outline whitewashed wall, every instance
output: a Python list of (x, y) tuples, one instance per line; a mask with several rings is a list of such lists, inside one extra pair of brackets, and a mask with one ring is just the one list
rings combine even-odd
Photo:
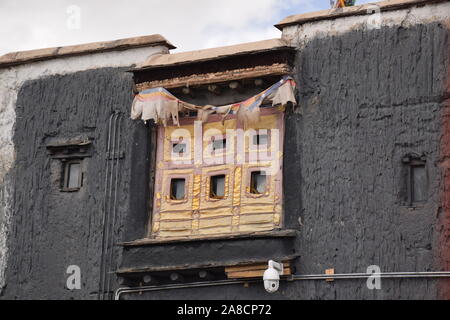
[(429, 22), (446, 21), (450, 20), (450, 2), (440, 2), (442, 3), (430, 4), (420, 7), (412, 7), (400, 10), (381, 12), (377, 11), (377, 5), (368, 3), (367, 8), (371, 14), (350, 16), (335, 19), (323, 20), (296, 25), (287, 26), (283, 29), (282, 38), (286, 40), (292, 45), (299, 47), (303, 46), (309, 41), (317, 37), (326, 37), (343, 33), (358, 29), (388, 27), (401, 25), (405, 27)]

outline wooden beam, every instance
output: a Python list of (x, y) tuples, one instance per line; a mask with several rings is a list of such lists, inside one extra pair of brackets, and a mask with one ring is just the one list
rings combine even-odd
[(145, 82), (137, 84), (138, 91), (141, 91), (152, 88), (163, 87), (169, 89), (184, 87), (188, 84), (191, 87), (210, 84), (225, 83), (238, 80), (256, 78), (260, 78), (266, 76), (273, 76), (290, 74), (292, 71), (291, 67), (287, 64), (279, 63), (266, 66), (259, 66), (252, 68), (229, 70), (221, 72), (200, 74), (196, 74), (188, 76)]
[[(327, 269), (326, 271), (325, 269), (325, 274), (330, 275), (334, 275), (335, 273), (335, 269)], [(332, 282), (335, 280), (332, 278), (330, 278), (325, 280), (328, 282)]]
[(298, 231), (291, 229), (285, 229), (283, 230), (278, 230), (255, 232), (251, 232), (235, 234), (221, 234), (205, 236), (204, 235), (198, 236), (190, 236), (165, 239), (145, 239), (137, 240), (132, 242), (118, 243), (119, 246), (131, 247), (148, 246), (165, 244), (172, 243), (194, 242), (203, 241), (215, 241), (240, 239), (251, 238), (293, 238), (298, 235)]
[[(225, 268), (226, 273), (228, 278), (233, 279), (254, 278), (258, 278), (263, 276), (265, 271), (268, 267), (267, 263), (260, 264), (256, 264), (243, 266), (233, 266)], [(290, 275), (292, 274), (290, 261), (283, 261), (284, 270), (283, 271), (283, 275)]]
[[(230, 279), (237, 279), (256, 278), (262, 278), (264, 274), (265, 270), (248, 270), (250, 271), (235, 272), (231, 273), (227, 273), (227, 277)], [(289, 268), (285, 268), (283, 272), (283, 276), (290, 275), (291, 275), (291, 269)]]
[[(117, 275), (127, 274), (148, 273), (153, 272), (176, 271), (198, 269), (226, 267), (246, 266), (250, 265), (259, 264), (264, 264), (267, 266), (267, 259), (259, 259), (257, 260), (251, 260), (240, 262), (213, 262), (201, 264), (187, 264), (183, 265), (161, 266), (156, 267), (152, 266), (139, 268), (121, 269), (116, 271)], [(279, 261), (290, 261), (295, 259), (299, 257), (298, 253), (291, 255), (279, 257), (274, 257), (274, 260)]]

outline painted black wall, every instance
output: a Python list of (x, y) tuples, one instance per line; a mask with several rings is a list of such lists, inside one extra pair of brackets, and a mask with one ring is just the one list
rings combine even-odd
[[(447, 66), (448, 33), (443, 26), (434, 23), (409, 28), (397, 27), (368, 31), (359, 31), (313, 40), (297, 53), (296, 68), (300, 106), (297, 113), (289, 112), (286, 118), (286, 140), (284, 164), (285, 194), (285, 211), (287, 227), (298, 229), (300, 233), (295, 245), (301, 257), (296, 264), (298, 274), (324, 273), (325, 269), (334, 268), (337, 273), (364, 272), (369, 265), (379, 265), (383, 271), (436, 271), (434, 226), (439, 205), (440, 170), (437, 166), (441, 131), (441, 104)], [(113, 111), (124, 111), (124, 131), (122, 137), (126, 157), (121, 162), (116, 241), (130, 241), (145, 235), (148, 209), (146, 201), (150, 143), (148, 127), (141, 123), (128, 120), (131, 97), (132, 80), (129, 74), (117, 69), (103, 69), (27, 82), (20, 91), (14, 140), (17, 150), (15, 202), (5, 298), (95, 298), (98, 288), (101, 250), (107, 121)], [(342, 280), (330, 283), (322, 281), (283, 283), (279, 292), (269, 296), (260, 285), (177, 290), (130, 295), (124, 298), (155, 299), (163, 298), (178, 299), (249, 299), (268, 298), (279, 299), (420, 298), (436, 299), (436, 280), (384, 280), (382, 291), (368, 291), (364, 280)], [(67, 138), (82, 135), (94, 138), (94, 156), (87, 160), (86, 186), (77, 194), (60, 194), (58, 187), (58, 165), (48, 157), (45, 145), (52, 138)], [(426, 204), (413, 210), (402, 205), (403, 166), (400, 159), (409, 152), (426, 153), (429, 182), (429, 199)], [(78, 264), (82, 271), (82, 290), (70, 292), (65, 287), (67, 265)], [(115, 253), (120, 263), (121, 247)]]
[[(448, 68), (448, 30), (438, 22), (409, 28), (397, 27), (368, 31), (354, 31), (342, 35), (313, 40), (297, 54), (297, 78), (302, 115), (292, 114), (287, 117), (287, 151), (285, 161), (285, 178), (297, 177), (285, 185), (286, 203), (284, 210), (297, 212), (302, 223), (298, 246), (301, 257), (297, 270), (303, 274), (324, 273), (325, 269), (334, 268), (337, 273), (365, 272), (369, 265), (379, 265), (384, 272), (441, 271), (436, 259), (437, 253), (435, 226), (440, 205), (440, 181), (442, 173), (439, 164), (443, 92)], [(298, 298), (434, 298), (436, 294), (435, 281), (418, 280), (386, 281), (383, 291), (371, 292), (366, 289), (364, 280), (358, 286), (351, 282), (298, 285)], [(427, 155), (428, 202), (413, 210), (403, 205), (404, 169), (401, 162), (402, 157), (411, 152)], [(295, 296), (296, 289), (291, 289), (288, 296)], [(301, 190), (300, 197), (296, 198), (297, 190)]]
[[(120, 164), (117, 205), (117, 227), (115, 231), (115, 238), (135, 238), (145, 233), (142, 212), (146, 213), (146, 208), (136, 204), (135, 197), (145, 192), (147, 185), (138, 179), (145, 179), (146, 167), (144, 156), (137, 162), (131, 150), (148, 150), (148, 128), (142, 123), (129, 121), (129, 107), (132, 100), (132, 76), (119, 69), (103, 69), (60, 76), (55, 76), (26, 82), (20, 90), (17, 103), (17, 119), (14, 138), (17, 154), (15, 173), (16, 186), (11, 236), (9, 240), (10, 256), (7, 268), (7, 286), (4, 293), (4, 298), (21, 298), (88, 299), (97, 297), (102, 249), (102, 230), (106, 165), (106, 152), (109, 118), (114, 111), (123, 112), (122, 152), (126, 155)], [(93, 139), (92, 157), (84, 160), (84, 186), (78, 193), (60, 193), (61, 161), (52, 159), (48, 154), (46, 146), (52, 140), (62, 142), (77, 137)], [(82, 289), (73, 291), (65, 289), (67, 276), (66, 270), (69, 265), (77, 265), (81, 268)], [(136, 162), (141, 172), (140, 178), (130, 171), (132, 161)], [(130, 222), (127, 229), (123, 224), (123, 218), (132, 208), (136, 214), (125, 220)]]

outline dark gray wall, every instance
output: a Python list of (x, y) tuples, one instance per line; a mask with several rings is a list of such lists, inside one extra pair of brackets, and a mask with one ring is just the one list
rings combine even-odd
[[(140, 229), (126, 230), (122, 219), (128, 212), (134, 196), (145, 192), (146, 184), (141, 182), (131, 170), (132, 149), (147, 151), (147, 129), (144, 124), (128, 120), (129, 107), (132, 100), (132, 76), (123, 70), (103, 69), (62, 76), (55, 76), (26, 82), (20, 90), (17, 103), (17, 119), (14, 138), (17, 154), (15, 169), (15, 195), (11, 234), (8, 244), (10, 249), (7, 270), (7, 286), (4, 292), (4, 298), (62, 299), (97, 298), (102, 250), (102, 228), (104, 204), (106, 164), (106, 151), (109, 117), (115, 111), (123, 112), (121, 148), (125, 155), (124, 159), (120, 160), (117, 205), (117, 221), (115, 231), (115, 239), (130, 237), (135, 239), (145, 233), (145, 224), (140, 212), (128, 220), (131, 226), (141, 219)], [(46, 146), (52, 140), (64, 141), (76, 137), (93, 138), (92, 156), (84, 160), (85, 173), (84, 186), (78, 193), (60, 193), (61, 161), (52, 159), (48, 154)], [(69, 291), (65, 288), (67, 276), (66, 270), (69, 265), (77, 265), (81, 268), (82, 290)], [(138, 162), (141, 180), (145, 181), (146, 157)], [(130, 181), (132, 177), (139, 191), (133, 192)], [(115, 269), (114, 261), (110, 268)]]
[[(297, 60), (297, 78), (302, 115), (290, 115), (287, 119), (287, 148), (294, 146), (286, 155), (285, 177), (297, 176), (292, 182), (285, 185), (286, 202), (285, 210), (297, 212), (302, 221), (298, 246), (301, 257), (298, 267), (300, 273), (322, 273), (330, 267), (339, 273), (364, 272), (369, 265), (379, 265), (384, 272), (426, 271), (443, 270), (436, 260), (437, 252), (435, 227), (440, 204), (441, 170), (439, 166), (442, 105), (448, 58), (448, 31), (441, 25), (434, 23), (407, 28), (398, 27), (369, 31), (356, 31), (337, 36), (314, 40), (299, 52)], [(365, 284), (354, 286), (352, 282), (337, 283), (328, 290), (323, 291), (325, 284), (299, 289), (299, 296), (307, 298), (321, 297), (336, 298), (436, 298), (436, 282), (403, 280), (388, 282), (381, 292), (375, 293), (365, 290)], [(404, 170), (401, 161), (402, 157), (411, 152), (427, 155), (428, 202), (413, 211), (403, 205)], [(293, 195), (300, 189), (302, 196), (296, 199)]]
[[(300, 112), (287, 114), (284, 171), (285, 214), (287, 226), (300, 230), (296, 248), (301, 257), (296, 264), (297, 274), (323, 274), (326, 269), (334, 268), (336, 273), (365, 273), (368, 266), (378, 265), (383, 272), (442, 271), (438, 258), (437, 240), (442, 171), (439, 167), (442, 109), (448, 64), (448, 31), (440, 24), (434, 23), (407, 28), (396, 27), (370, 31), (354, 31), (342, 35), (313, 40), (298, 52), (296, 63), (296, 78), (299, 89)], [(146, 293), (141, 296), (125, 294), (124, 298), (152, 299), (202, 299), (206, 298), (233, 299), (437, 299), (437, 280), (417, 279), (384, 279), (381, 290), (368, 291), (365, 280), (313, 281), (283, 282), (279, 292), (273, 295), (266, 294), (261, 284), (253, 284), (248, 288), (238, 285), (218, 288), (190, 289)], [(427, 155), (428, 202), (414, 209), (406, 208), (403, 203), (404, 168), (400, 159), (411, 152)]]
[[(354, 31), (342, 35), (313, 40), (300, 50), (296, 59), (296, 76), (299, 88), (300, 113), (289, 113), (286, 118), (285, 175), (285, 210), (287, 227), (298, 229), (300, 233), (295, 245), (300, 258), (296, 264), (298, 274), (324, 273), (325, 269), (334, 268), (337, 273), (364, 272), (369, 265), (379, 265), (383, 271), (431, 271), (440, 269), (435, 259), (435, 227), (439, 201), (441, 171), (438, 167), (441, 126), (441, 104), (448, 59), (448, 32), (439, 23), (407, 28), (397, 27), (368, 31)], [(121, 70), (105, 69), (26, 82), (19, 95), (15, 139), (17, 150), (15, 202), (5, 298), (95, 298), (98, 287), (102, 236), (101, 230), (105, 167), (105, 150), (108, 118), (114, 109), (124, 112), (124, 132), (122, 138), (125, 148), (125, 157), (121, 162), (120, 188), (116, 240), (133, 240), (144, 235), (147, 218), (145, 199), (149, 149), (148, 128), (141, 123), (127, 120), (131, 101), (131, 77)], [(126, 298), (155, 299), (161, 298), (180, 299), (255, 299), (259, 298), (288, 299), (347, 299), (352, 298), (387, 299), (436, 298), (436, 280), (384, 280), (381, 291), (368, 291), (364, 280), (330, 282), (318, 281), (284, 283), (277, 294), (269, 296), (260, 285), (194, 289), (147, 293)], [(94, 137), (94, 156), (87, 160), (87, 185), (77, 194), (60, 194), (55, 174), (57, 168), (46, 152), (45, 144), (49, 138), (74, 136), (82, 134)], [(414, 210), (404, 207), (402, 201), (403, 170), (400, 158), (411, 152), (426, 154), (429, 182), (428, 203)], [(66, 269), (69, 264), (79, 264), (83, 275), (83, 290), (71, 292), (65, 289)], [(120, 248), (116, 253), (120, 261)]]

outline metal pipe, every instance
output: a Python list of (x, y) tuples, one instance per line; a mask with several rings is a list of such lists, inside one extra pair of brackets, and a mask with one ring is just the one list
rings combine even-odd
[(111, 147), (111, 135), (112, 123), (115, 116), (114, 112), (109, 118), (108, 134), (107, 138), (106, 157), (105, 175), (104, 192), (103, 214), (102, 221), (102, 246), (100, 266), (100, 279), (98, 295), (98, 299), (100, 299), (103, 291), (103, 279), (104, 259), (105, 241), (104, 243), (105, 237), (106, 227), (107, 205), (107, 187), (108, 183), (109, 163), (109, 158)]
[[(112, 183), (114, 168), (114, 162), (112, 162), (111, 168), (110, 172), (106, 171), (105, 196), (105, 208), (103, 220), (104, 225), (103, 226), (102, 251), (101, 266), (100, 283), (99, 298), (104, 299), (105, 284), (107, 277), (107, 262), (109, 238), (109, 227), (108, 229), (110, 207), (109, 200), (111, 200), (112, 194)], [(112, 135), (109, 131), (109, 136), (108, 141), (109, 143), (107, 155), (107, 165), (109, 169), (109, 164), (111, 152), (111, 139), (112, 141), (112, 155), (114, 156), (116, 149), (116, 143), (117, 123), (118, 113), (114, 112), (112, 116)]]
[(110, 245), (111, 239), (110, 241), (111, 230), (110, 226), (111, 214), (113, 209), (112, 207), (113, 188), (114, 180), (115, 164), (114, 159), (117, 152), (117, 148), (118, 140), (117, 142), (118, 128), (118, 122), (120, 115), (119, 111), (114, 113), (115, 118), (114, 119), (112, 141), (112, 150), (111, 157), (108, 156), (108, 161), (111, 161), (111, 166), (108, 190), (109, 188), (108, 204), (109, 204), (107, 212), (106, 227), (105, 245), (104, 262), (103, 279), (102, 280), (103, 284), (102, 299), (104, 300), (108, 293), (107, 281), (110, 276), (108, 270), (108, 266), (110, 262), (108, 259), (108, 253), (113, 249)]
[[(121, 133), (122, 113), (119, 112), (117, 118), (118, 123), (117, 126), (117, 152), (113, 155), (116, 157), (115, 162), (116, 163), (115, 170), (115, 179), (114, 194), (114, 198), (112, 212), (111, 234), (109, 246), (110, 247), (109, 258), (109, 265), (110, 267), (113, 261), (114, 243), (114, 239), (115, 227), (117, 211), (117, 193), (119, 177), (120, 154), (121, 142)], [(111, 285), (111, 273), (109, 272), (107, 276), (106, 292), (109, 292)]]
[[(292, 275), (291, 277), (280, 280), (289, 281), (327, 280), (330, 279), (336, 280), (347, 279), (365, 279), (375, 275), (381, 278), (450, 278), (450, 271), (444, 272), (400, 272), (372, 273), (373, 274), (365, 273), (337, 274), (331, 275), (322, 274), (310, 275)], [(119, 300), (121, 295), (124, 294), (144, 292), (170, 290), (177, 289), (190, 288), (207, 287), (229, 285), (252, 283), (263, 282), (262, 278), (261, 279), (239, 280), (208, 281), (204, 282), (185, 284), (179, 284), (159, 286), (150, 286), (134, 288), (119, 288), (115, 294), (115, 300)]]
[(287, 278), (288, 281), (307, 280), (324, 280), (331, 279), (335, 280), (344, 279), (363, 279), (368, 278), (374, 276), (378, 276), (381, 278), (431, 278), (446, 277), (450, 277), (450, 272), (387, 272), (383, 273), (359, 273), (345, 274), (323, 275), (293, 275), (289, 278)]
[(115, 296), (115, 300), (119, 300), (121, 295), (125, 293), (135, 293), (153, 291), (159, 291), (175, 289), (191, 288), (220, 286), (227, 285), (242, 284), (246, 283), (259, 282), (259, 280), (249, 280), (245, 281), (239, 280), (224, 280), (222, 281), (211, 281), (195, 283), (185, 284), (179, 284), (159, 286), (149, 286), (134, 288), (120, 288), (116, 291)]

